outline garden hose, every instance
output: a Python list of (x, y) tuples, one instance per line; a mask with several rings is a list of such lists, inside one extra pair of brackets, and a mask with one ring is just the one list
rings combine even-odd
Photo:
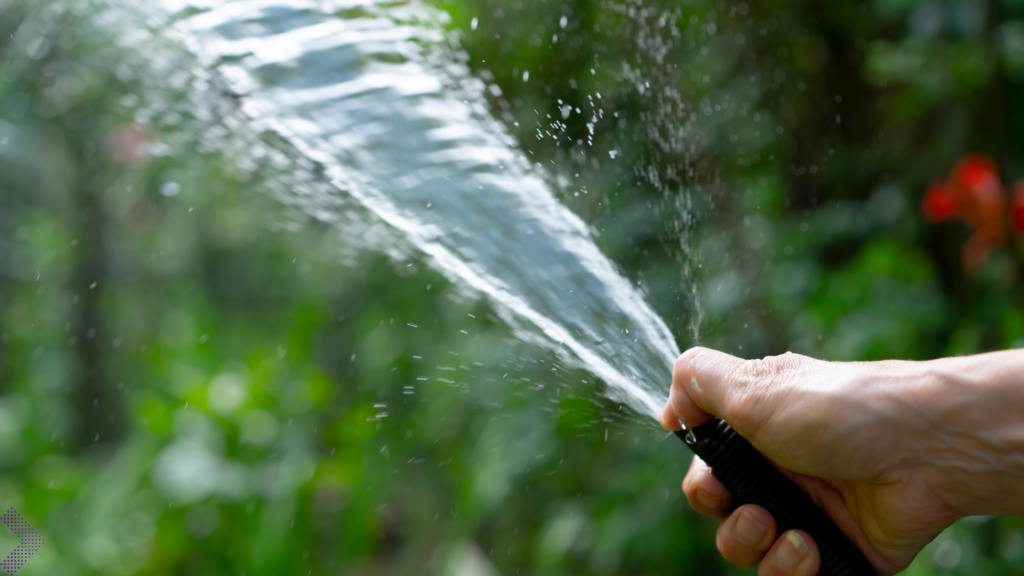
[(864, 556), (814, 503), (794, 484), (784, 476), (757, 451), (749, 442), (734, 431), (722, 420), (717, 418), (708, 423), (690, 430), (684, 430), (675, 432), (692, 451), (711, 467), (713, 473), (731, 493), (735, 505), (756, 504), (766, 509), (776, 519), (779, 535), (790, 529), (802, 529), (813, 538), (819, 548), (821, 560), (820, 576), (876, 576), (876, 572)]

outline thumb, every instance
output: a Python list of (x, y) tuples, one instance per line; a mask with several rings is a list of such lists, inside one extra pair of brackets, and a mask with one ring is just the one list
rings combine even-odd
[(693, 348), (684, 353), (676, 362), (673, 371), (673, 380), (668, 403), (662, 418), (663, 426), (678, 429), (681, 425), (691, 429), (706, 423), (716, 416), (723, 419), (739, 433), (749, 439), (749, 434), (755, 432), (762, 415), (771, 413), (770, 396), (763, 394), (794, 355), (787, 355), (759, 360), (747, 361), (725, 353), (705, 348)]

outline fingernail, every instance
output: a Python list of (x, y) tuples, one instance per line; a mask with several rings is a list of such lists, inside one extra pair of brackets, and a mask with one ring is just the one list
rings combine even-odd
[(808, 552), (808, 548), (802, 537), (794, 531), (790, 531), (785, 534), (784, 540), (777, 549), (775, 557), (776, 562), (783, 570), (790, 570), (806, 557)]
[(702, 489), (696, 489), (696, 497), (699, 503), (708, 508), (717, 510), (722, 505), (722, 499)]
[(737, 537), (744, 545), (753, 547), (759, 544), (767, 533), (768, 527), (762, 523), (744, 509), (741, 514), (737, 522), (736, 529)]

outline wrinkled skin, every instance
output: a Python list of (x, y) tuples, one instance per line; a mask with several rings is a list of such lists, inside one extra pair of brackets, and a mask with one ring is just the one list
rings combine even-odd
[[(923, 547), (957, 519), (974, 514), (1019, 514), (1024, 512), (1024, 362), (1024, 350), (922, 362), (830, 363), (792, 354), (747, 361), (709, 349), (697, 348), (685, 352), (675, 364), (670, 397), (660, 420), (665, 429), (696, 428), (718, 415), (749, 441), (811, 497), (862, 551), (880, 575), (894, 574), (906, 568)], [(699, 458), (695, 458), (682, 486), (691, 507), (705, 516), (724, 518), (717, 535), (717, 547), (727, 560), (742, 567), (759, 566), (758, 575), (816, 575), (821, 563), (812, 537), (800, 530), (778, 535), (775, 521), (765, 509), (752, 504), (733, 509), (728, 492)]]

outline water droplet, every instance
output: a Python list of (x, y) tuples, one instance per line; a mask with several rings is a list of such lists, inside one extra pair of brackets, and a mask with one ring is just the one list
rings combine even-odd
[(934, 559), (935, 563), (944, 568), (954, 568), (960, 561), (962, 553), (960, 545), (954, 540), (950, 539), (943, 542), (938, 546), (934, 554)]
[(170, 181), (163, 184), (160, 188), (160, 192), (163, 196), (168, 197), (174, 197), (181, 191), (181, 187), (177, 182)]

